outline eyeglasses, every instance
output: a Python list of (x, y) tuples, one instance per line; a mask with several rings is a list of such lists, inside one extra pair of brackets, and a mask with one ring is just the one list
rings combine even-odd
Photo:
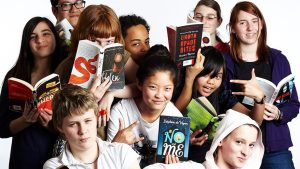
[(78, 1), (74, 3), (64, 3), (56, 5), (57, 8), (61, 8), (62, 11), (68, 11), (72, 9), (72, 6), (74, 6), (78, 9), (84, 8), (85, 6), (85, 1)]
[(192, 18), (198, 21), (202, 22), (204, 18), (207, 20), (211, 21), (215, 19), (216, 18), (218, 17), (212, 14), (206, 15), (208, 16), (203, 16), (200, 14), (197, 15), (196, 15)]

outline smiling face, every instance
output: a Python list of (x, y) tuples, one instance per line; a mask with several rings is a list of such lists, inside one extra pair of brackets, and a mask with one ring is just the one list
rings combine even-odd
[[(73, 5), (69, 11), (63, 11), (62, 8), (58, 7), (52, 7), (52, 11), (56, 18), (58, 22), (64, 19), (65, 18), (69, 21), (72, 26), (74, 27), (76, 26), (80, 15), (84, 8), (77, 9), (74, 5)], [(58, 4), (70, 3), (74, 3), (82, 0), (59, 0)]]
[(83, 151), (93, 147), (96, 143), (97, 133), (97, 121), (96, 116), (94, 112), (94, 109), (89, 109), (89, 110), (80, 115), (73, 114), (72, 116), (67, 116), (63, 119), (62, 126), (59, 130), (65, 137), (66, 138), (68, 142), (73, 153), (75, 153), (73, 151)]
[(139, 25), (133, 26), (128, 29), (127, 30), (127, 35), (125, 38), (125, 46), (126, 50), (130, 52), (132, 59), (138, 64), (140, 64), (142, 60), (143, 57), (149, 49), (150, 48), (149, 41), (149, 34), (147, 30), (144, 25), (140, 24)]
[(221, 69), (215, 77), (211, 77), (211, 76), (213, 72), (210, 73), (206, 75), (198, 77), (196, 80), (195, 85), (197, 92), (202, 96), (208, 97), (209, 96), (215, 91), (219, 88), (222, 82), (223, 72), (223, 68), (221, 68)]
[(219, 143), (217, 159), (217, 165), (221, 168), (233, 168), (231, 169), (239, 168), (243, 167), (247, 161), (248, 158), (252, 155), (254, 147), (258, 137), (258, 130), (256, 127), (249, 125), (242, 125), (234, 130), (225, 138)]
[(142, 92), (142, 98), (143, 100), (141, 105), (142, 109), (144, 109), (154, 114), (161, 113), (164, 109), (169, 101), (171, 100), (173, 92), (174, 87), (174, 83), (172, 77), (171, 72), (167, 71), (156, 71), (152, 76), (148, 77), (144, 80), (143, 84), (139, 84), (138, 87)]
[(216, 11), (212, 8), (208, 7), (204, 5), (201, 5), (197, 7), (194, 12), (194, 19), (195, 19), (203, 23), (203, 31), (212, 34), (216, 34), (216, 29), (221, 25), (221, 21), (217, 16), (217, 11)]
[(40, 22), (35, 28), (31, 34), (30, 37), (29, 45), (32, 52), (36, 60), (37, 59), (49, 58), (49, 56), (51, 56), (54, 51), (56, 46), (55, 37), (53, 33), (50, 29), (48, 25), (44, 22)]
[(237, 16), (237, 21), (232, 30), (238, 37), (241, 43), (245, 45), (249, 45), (256, 44), (258, 43), (258, 39), (261, 33), (262, 28), (260, 19), (256, 16), (251, 14), (244, 11), (239, 11), (238, 15)]

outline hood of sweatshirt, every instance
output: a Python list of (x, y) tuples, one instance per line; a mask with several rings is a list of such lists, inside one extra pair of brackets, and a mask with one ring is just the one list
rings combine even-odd
[[(214, 157), (213, 155), (218, 146), (220, 142), (235, 129), (242, 125), (249, 124), (255, 125), (258, 129), (259, 128), (258, 124), (248, 116), (239, 112), (229, 109), (226, 113), (226, 114), (222, 121), (221, 121), (216, 133), (215, 138), (214, 138), (210, 149), (206, 154), (206, 160), (204, 163), (206, 169), (219, 169), (215, 162)], [(262, 134), (260, 128), (258, 136), (259, 135), (254, 147), (253, 150), (252, 154), (248, 159), (245, 165), (242, 169), (259, 169), (261, 164), (264, 152), (264, 147), (262, 141)]]

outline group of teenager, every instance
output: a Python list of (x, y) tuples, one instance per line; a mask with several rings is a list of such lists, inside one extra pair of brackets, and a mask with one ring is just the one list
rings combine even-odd
[[(123, 168), (179, 168), (234, 169), (239, 168), (260, 169), (294, 169), (292, 153), (288, 150), (292, 145), (288, 123), (298, 115), (300, 105), (294, 84), (290, 101), (277, 107), (264, 101), (264, 94), (255, 77), (261, 77), (269, 80), (276, 84), (292, 72), (288, 60), (280, 51), (267, 46), (267, 26), (261, 11), (254, 3), (246, 1), (239, 2), (232, 8), (228, 25), (230, 37), (229, 43), (225, 43), (219, 38), (217, 28), (222, 24), (221, 8), (215, 0), (199, 0), (193, 11), (193, 18), (203, 23), (203, 30), (210, 34), (212, 45), (198, 50), (197, 57), (194, 65), (178, 70), (167, 48), (163, 45), (157, 44), (150, 47), (149, 40), (150, 25), (141, 17), (133, 14), (118, 17), (111, 7), (104, 5), (90, 5), (86, 7), (84, 0), (51, 0), (52, 10), (58, 22), (66, 18), (73, 27), (70, 44), (62, 39), (62, 33), (56, 31), (55, 26), (49, 19), (42, 17), (34, 17), (26, 23), (23, 32), (19, 56), (15, 64), (5, 77), (2, 85), (0, 105), (0, 138), (12, 137), (12, 141), (9, 168), (37, 168)], [(200, 136), (201, 130), (196, 131), (190, 135), (189, 161), (183, 162), (173, 155), (167, 155), (164, 165), (155, 161), (159, 121), (160, 115), (181, 116), (191, 99), (200, 96), (207, 97), (219, 114), (226, 113), (218, 128), (214, 140), (210, 142), (207, 135)], [(79, 41), (85, 38), (96, 42), (103, 47), (112, 43), (120, 43), (125, 45), (125, 78), (126, 84), (123, 89), (111, 91), (107, 90), (111, 83), (108, 79), (100, 84), (101, 77), (96, 77), (90, 88), (86, 89), (68, 83)], [(53, 97), (52, 110), (34, 108), (28, 100), (23, 113), (10, 112), (7, 81), (11, 77), (21, 78), (33, 85), (39, 80), (52, 73), (59, 73), (62, 89)], [(243, 105), (241, 100), (246, 96), (254, 99), (254, 107)], [(57, 144), (59, 140), (63, 141), (61, 145)]]

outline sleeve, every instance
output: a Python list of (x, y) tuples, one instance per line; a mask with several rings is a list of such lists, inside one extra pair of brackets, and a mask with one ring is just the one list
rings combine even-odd
[(129, 145), (121, 143), (118, 144), (121, 144), (121, 152), (120, 150), (121, 156), (121, 161), (122, 167), (123, 169), (127, 169), (132, 168), (130, 167), (134, 164), (139, 164), (141, 159), (141, 158)]
[(7, 138), (12, 136), (12, 134), (9, 127), (11, 121), (17, 118), (22, 114), (19, 113), (10, 111), (9, 108), (8, 90), (7, 82), (7, 78), (6, 77), (2, 86), (1, 94), (0, 99), (0, 138)]
[(58, 161), (58, 157), (54, 158), (52, 158), (46, 161), (43, 166), (43, 169), (58, 169), (63, 168), (63, 164), (62, 166)]
[[(295, 83), (292, 90), (291, 100), (289, 102), (285, 103), (284, 103), (278, 107), (282, 113), (282, 120), (277, 122), (284, 124), (285, 124), (289, 122), (296, 117), (299, 113), (300, 104), (299, 101), (296, 88), (296, 87)], [(278, 73), (281, 77), (279, 78), (280, 80), (292, 73), (291, 70), (290, 65), (286, 57), (282, 53), (282, 59), (273, 68), (275, 72), (278, 71)], [(277, 81), (276, 85), (278, 83)]]
[(122, 106), (119, 101), (111, 110), (110, 120), (109, 120), (107, 132), (107, 141), (110, 142), (111, 142), (117, 133), (119, 129), (119, 118), (122, 118), (124, 120), (122, 116), (121, 117), (121, 113), (125, 110), (122, 109)]
[(202, 164), (191, 161), (185, 161), (185, 162), (169, 164), (157, 163), (150, 165), (144, 168), (145, 169), (205, 169), (205, 168)]

